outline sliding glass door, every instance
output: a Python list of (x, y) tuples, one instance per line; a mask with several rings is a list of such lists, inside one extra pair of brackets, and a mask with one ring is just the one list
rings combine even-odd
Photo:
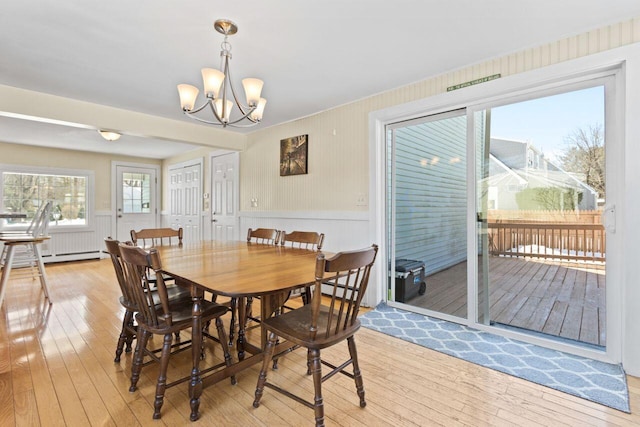
[(476, 138), (477, 210), (480, 251), (478, 298), (479, 302), (478, 323), (509, 328), (556, 339), (602, 347), (606, 347), (606, 235), (602, 220), (603, 208), (607, 202), (605, 154), (605, 85), (597, 85), (483, 109), (475, 113), (476, 128), (482, 130), (483, 138)]
[(446, 317), (467, 318), (467, 312), (467, 177), (466, 146), (467, 122), (465, 110), (461, 110), (401, 123), (388, 128), (388, 151), (389, 157), (388, 180), (389, 185), (388, 202), (390, 223), (389, 244), (391, 256), (389, 262), (394, 272), (389, 282), (389, 297), (392, 301), (409, 305), (422, 312), (434, 312)]
[(607, 305), (610, 295), (617, 295), (610, 274), (616, 251), (611, 249), (615, 236), (615, 183), (620, 177), (611, 166), (620, 155), (614, 142), (615, 126), (614, 77), (602, 76), (483, 104), (387, 125), (386, 146), (388, 304), (409, 310), (564, 349), (574, 349), (579, 354), (604, 351), (619, 339), (619, 331), (607, 328), (611, 318), (620, 319)]

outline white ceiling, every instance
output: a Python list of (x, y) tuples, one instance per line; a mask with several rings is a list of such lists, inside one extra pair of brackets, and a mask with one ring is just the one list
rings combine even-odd
[[(230, 18), (238, 24), (239, 32), (230, 38), (233, 54), (231, 69), (234, 81), (250, 76), (265, 80), (263, 95), (268, 101), (261, 127), (273, 126), (468, 65), (620, 21), (640, 16), (639, 0), (448, 0), (242, 0), (192, 0), (185, 2), (166, 2), (155, 0), (64, 1), (36, 0), (4, 2), (0, 16), (0, 84), (188, 122), (180, 110), (176, 84), (189, 83), (201, 87), (200, 68), (219, 67), (221, 35), (212, 28), (217, 18)], [(93, 129), (77, 128), (4, 117), (0, 121), (0, 141), (126, 154), (163, 158), (195, 147), (168, 141), (126, 135), (114, 144), (102, 140)]]

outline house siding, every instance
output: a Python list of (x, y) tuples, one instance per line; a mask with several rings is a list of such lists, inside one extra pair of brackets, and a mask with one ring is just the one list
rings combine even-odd
[(466, 213), (467, 207), (466, 160), (466, 114), (456, 117), (399, 128), (395, 130), (395, 193), (396, 213), (395, 242), (396, 258), (419, 260), (425, 263), (426, 275), (445, 269), (466, 259)]

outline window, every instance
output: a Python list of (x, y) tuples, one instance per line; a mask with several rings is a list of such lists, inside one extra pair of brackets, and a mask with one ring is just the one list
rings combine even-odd
[(122, 177), (123, 211), (125, 213), (150, 213), (151, 199), (151, 186), (150, 182), (151, 178), (151, 174), (141, 173), (132, 173), (124, 172)]
[(50, 227), (79, 226), (88, 226), (88, 196), (90, 187), (92, 183), (92, 172), (80, 171), (30, 168), (8, 165), (0, 167), (2, 174), (2, 211), (9, 212), (24, 213), (27, 217), (23, 219), (10, 219), (4, 220), (3, 227), (19, 227), (30, 223), (39, 206), (49, 200), (53, 201), (53, 206), (50, 221)]

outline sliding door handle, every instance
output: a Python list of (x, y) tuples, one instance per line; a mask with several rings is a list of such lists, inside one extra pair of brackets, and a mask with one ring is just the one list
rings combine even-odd
[(613, 205), (609, 205), (604, 207), (601, 215), (601, 222), (604, 227), (606, 232), (612, 233), (616, 233), (616, 208), (614, 203)]

